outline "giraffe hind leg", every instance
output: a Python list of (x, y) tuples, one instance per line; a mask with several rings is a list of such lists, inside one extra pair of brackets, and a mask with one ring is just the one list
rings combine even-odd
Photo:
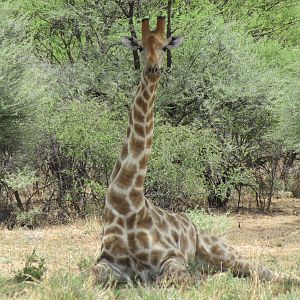
[(205, 262), (202, 267), (205, 270), (209, 269), (209, 273), (226, 272), (229, 268), (235, 276), (250, 276), (250, 263), (245, 259), (233, 248), (228, 245), (223, 241), (219, 238), (208, 234), (198, 233), (196, 254), (197, 258)]
[(207, 262), (213, 264), (215, 268), (219, 269), (219, 271), (225, 271), (229, 268), (235, 276), (239, 276), (248, 277), (257, 274), (258, 278), (262, 280), (276, 282), (290, 282), (295, 284), (300, 285), (300, 278), (296, 276), (280, 273), (275, 272), (259, 264), (254, 263), (249, 261), (241, 256), (236, 250), (228, 245), (220, 239), (207, 234), (203, 234), (198, 232), (197, 246), (197, 250), (196, 252), (198, 257), (203, 258)]

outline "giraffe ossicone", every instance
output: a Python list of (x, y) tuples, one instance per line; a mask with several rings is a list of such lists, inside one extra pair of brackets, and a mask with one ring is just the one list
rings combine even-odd
[(300, 277), (273, 272), (264, 267), (248, 261), (241, 256), (238, 252), (221, 240), (202, 231), (183, 214), (179, 214), (166, 211), (154, 206), (151, 201), (144, 196), (144, 183), (148, 161), (152, 145), (154, 120), (153, 107), (161, 69), (164, 58), (165, 50), (175, 48), (181, 44), (183, 40), (181, 37), (165, 37), (165, 17), (158, 17), (155, 30), (150, 30), (149, 19), (142, 20), (142, 39), (124, 37), (121, 41), (127, 47), (134, 50), (140, 49), (144, 63), (144, 67), (134, 100), (129, 113), (127, 135), (120, 154), (117, 160), (112, 173), (105, 203), (102, 244), (100, 254), (93, 269), (96, 283), (104, 283), (112, 278), (119, 282), (138, 280), (146, 282), (167, 280), (173, 282), (180, 282), (190, 277), (187, 268), (188, 261), (197, 261), (202, 272), (212, 267), (218, 271), (225, 271), (230, 268), (236, 275), (246, 276), (256, 271), (260, 279), (272, 281), (290, 281), (300, 284)]

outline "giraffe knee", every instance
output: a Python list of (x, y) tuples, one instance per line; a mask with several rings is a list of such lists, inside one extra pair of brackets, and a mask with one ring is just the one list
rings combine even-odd
[(115, 278), (114, 277), (114, 273), (110, 266), (106, 263), (105, 262), (101, 262), (92, 267), (93, 279), (93, 283), (94, 285), (99, 284), (107, 284), (113, 282)]
[(186, 263), (182, 259), (174, 258), (170, 258), (162, 265), (160, 275), (157, 279), (158, 284), (159, 283), (166, 284), (164, 283), (171, 284), (181, 284), (184, 282), (189, 282), (191, 281), (191, 277), (187, 269)]

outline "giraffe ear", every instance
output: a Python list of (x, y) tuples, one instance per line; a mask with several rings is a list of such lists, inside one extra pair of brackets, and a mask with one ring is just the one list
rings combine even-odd
[(174, 37), (172, 36), (168, 38), (168, 46), (167, 44), (166, 48), (171, 49), (173, 49), (177, 47), (182, 44), (184, 40), (183, 37)]
[(132, 50), (138, 50), (136, 49), (140, 48), (138, 39), (134, 37), (122, 37), (121, 40), (122, 44), (126, 46), (128, 48)]

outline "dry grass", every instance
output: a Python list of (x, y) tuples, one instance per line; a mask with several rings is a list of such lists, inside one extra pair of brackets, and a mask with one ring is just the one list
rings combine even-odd
[(0, 257), (1, 275), (7, 277), (13, 275), (14, 270), (20, 269), (24, 264), (27, 256), (35, 249), (38, 254), (46, 258), (47, 272), (50, 276), (58, 270), (63, 269), (70, 271), (78, 271), (78, 265), (84, 258), (95, 257), (100, 244), (100, 237), (101, 227), (99, 223), (95, 218), (87, 221), (77, 221), (76, 223), (68, 225), (48, 227), (41, 229), (31, 230), (20, 228), (12, 230), (4, 229), (0, 231)]
[[(125, 286), (118, 289), (104, 289), (100, 287), (94, 288), (86, 275), (79, 269), (88, 269), (91, 263), (95, 260), (100, 243), (101, 226), (95, 218), (87, 221), (79, 221), (73, 224), (61, 226), (54, 226), (36, 230), (18, 229), (10, 230), (4, 229), (0, 230), (0, 299), (85, 299), (240, 299), (300, 299), (300, 288), (263, 283), (256, 281), (234, 278), (229, 274), (220, 278), (211, 278), (197, 286), (185, 286), (178, 288), (157, 287), (153, 286), (141, 287)], [(247, 257), (263, 262), (274, 269), (300, 275), (300, 217), (289, 212), (269, 215), (255, 214), (232, 215), (229, 217), (232, 227), (223, 237)], [(30, 284), (17, 284), (10, 280), (14, 275), (14, 270), (18, 270), (23, 267), (27, 256), (31, 253), (35, 248), (37, 254), (46, 258), (47, 273), (43, 282)]]

